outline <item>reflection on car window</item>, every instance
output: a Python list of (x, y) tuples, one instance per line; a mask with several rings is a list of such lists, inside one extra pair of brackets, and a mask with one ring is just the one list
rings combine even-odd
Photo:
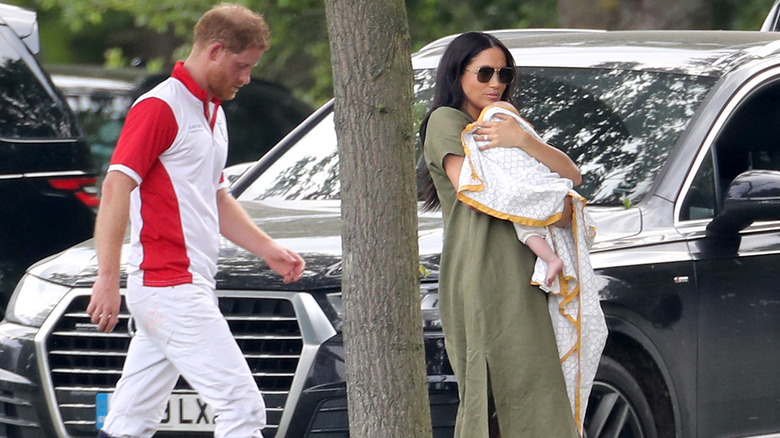
[(680, 220), (692, 220), (713, 218), (715, 213), (716, 205), (715, 176), (711, 151), (708, 152), (693, 181), (684, 201), (680, 216)]
[(264, 200), (274, 199), (281, 200), (316, 200), (339, 199), (340, 187), (337, 144), (332, 112), (320, 123), (315, 126), (265, 172), (241, 195), (241, 199)]
[(23, 44), (7, 39), (0, 31), (0, 137), (11, 138), (65, 138), (75, 136), (73, 121), (66, 110), (50, 95), (30, 70), (26, 62), (20, 56)]
[(521, 68), (514, 101), (523, 116), (529, 120), (548, 143), (563, 150), (578, 164), (583, 175), (583, 184), (576, 188), (592, 205), (622, 205), (625, 197), (635, 204), (648, 192), (673, 146), (716, 79), (709, 77), (688, 76), (674, 73), (599, 69)]
[[(699, 105), (714, 83), (715, 78), (690, 76), (664, 72), (646, 72), (605, 69), (521, 68), (513, 100), (523, 116), (531, 122), (548, 143), (562, 149), (579, 165), (585, 181), (576, 189), (594, 205), (623, 205), (625, 197), (635, 204), (649, 191), (667, 156)], [(241, 199), (319, 200), (339, 199), (340, 189), (336, 138), (331, 115), (310, 131), (263, 174), (241, 195)], [(416, 98), (413, 110), (416, 133), (419, 123), (432, 103), (435, 74), (434, 70), (417, 70), (415, 74), (414, 90)]]
[(63, 89), (67, 102), (75, 114), (84, 130), (99, 175), (104, 175), (107, 169), (117, 140), (121, 131), (125, 116), (132, 102), (129, 89), (107, 89), (103, 91), (96, 88), (92, 90)]
[[(340, 200), (340, 186), (337, 142), (332, 112), (304, 136), (289, 150), (247, 188), (239, 198), (244, 200)], [(424, 70), (415, 72), (415, 84), (416, 102), (413, 108), (415, 125), (413, 129), (417, 132), (419, 123), (431, 104), (435, 72), (431, 70)]]
[[(414, 132), (419, 135), (419, 128), (420, 124), (433, 103), (436, 72), (434, 69), (421, 69), (414, 72), (414, 90), (415, 99), (413, 107), (413, 112)], [(419, 138), (417, 138), (418, 142), (418, 154), (419, 152)]]

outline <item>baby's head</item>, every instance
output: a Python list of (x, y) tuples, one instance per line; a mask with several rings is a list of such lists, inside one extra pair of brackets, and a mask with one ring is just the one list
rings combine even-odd
[(519, 115), (519, 113), (517, 109), (509, 102), (505, 101), (499, 101), (489, 104), (487, 108), (494, 107), (502, 108), (510, 111), (518, 115)]

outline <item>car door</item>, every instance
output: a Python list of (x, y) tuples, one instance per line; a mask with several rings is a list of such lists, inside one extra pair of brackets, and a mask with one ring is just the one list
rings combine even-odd
[(754, 169), (780, 170), (780, 71), (774, 70), (755, 78), (732, 99), (719, 119), (709, 138), (709, 149), (702, 152), (694, 166), (695, 174), (686, 185), (678, 213), (680, 232), (687, 236), (695, 267), (699, 306), (698, 376), (697, 412), (699, 437), (725, 437), (755, 435), (780, 431), (780, 303), (780, 221), (757, 222), (738, 233), (708, 233), (706, 227), (721, 208), (723, 197), (731, 180), (743, 171)]

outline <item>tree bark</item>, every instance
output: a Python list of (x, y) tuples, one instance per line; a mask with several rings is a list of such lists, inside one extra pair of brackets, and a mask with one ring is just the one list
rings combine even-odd
[(684, 1), (674, 0), (558, 0), (559, 27), (566, 28), (582, 28), (616, 30), (626, 30), (630, 29), (643, 30), (691, 29), (711, 29), (713, 24), (713, 15), (712, 2), (705, 0), (688, 0)]
[(343, 265), (343, 331), (346, 360), (350, 434), (352, 438), (401, 437), (431, 437), (431, 430), (424, 356), (418, 277), (417, 217), (412, 114), (412, 80), (409, 33), (404, 2), (400, 0), (325, 0), (334, 82), (336, 132), (338, 141), (341, 182)]

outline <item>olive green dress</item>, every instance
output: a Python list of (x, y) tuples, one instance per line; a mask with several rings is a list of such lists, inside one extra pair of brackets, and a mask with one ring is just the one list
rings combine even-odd
[(440, 271), (440, 304), (447, 352), (458, 381), (460, 401), (455, 438), (488, 438), (488, 394), (492, 393), (498, 417), (502, 438), (570, 438), (578, 436), (566, 391), (555, 339), (544, 292), (529, 283), (536, 256), (519, 241), (511, 223), (479, 212), (456, 200), (456, 193), (443, 168), (444, 157), (449, 154), (464, 156), (460, 133), (472, 120), (465, 112), (443, 106), (435, 110), (429, 118), (424, 148), (426, 161), (438, 193), (444, 220), (444, 242)]

